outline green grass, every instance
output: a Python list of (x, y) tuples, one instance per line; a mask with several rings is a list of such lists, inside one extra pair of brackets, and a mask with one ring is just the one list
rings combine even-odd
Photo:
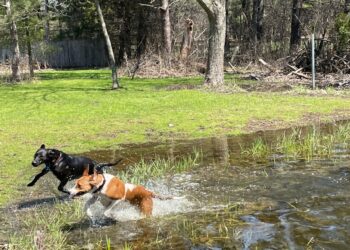
[(289, 96), (276, 93), (245, 93), (227, 94), (215, 93), (198, 89), (182, 89), (170, 91), (165, 88), (170, 85), (178, 85), (199, 84), (203, 81), (200, 77), (184, 78), (140, 79), (121, 79), (123, 89), (116, 91), (110, 91), (110, 75), (108, 70), (69, 70), (65, 71), (48, 71), (38, 74), (37, 82), (17, 85), (0, 84), (0, 184), (1, 188), (0, 205), (4, 205), (10, 200), (18, 199), (19, 192), (36, 172), (30, 165), (34, 151), (43, 143), (70, 153), (75, 153), (104, 148), (116, 148), (122, 143), (136, 143), (148, 141), (162, 141), (168, 139), (208, 137), (223, 134), (240, 134), (246, 132), (246, 126), (251, 121), (278, 120), (286, 123), (295, 122), (307, 114), (313, 113), (328, 115), (341, 110), (349, 110), (350, 100), (338, 97)]

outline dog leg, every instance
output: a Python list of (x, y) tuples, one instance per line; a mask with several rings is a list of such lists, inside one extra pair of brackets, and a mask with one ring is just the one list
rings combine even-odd
[(70, 192), (68, 190), (64, 189), (64, 187), (68, 181), (68, 179), (65, 179), (61, 180), (61, 181), (58, 187), (58, 190), (65, 193), (70, 194)]
[(50, 171), (46, 168), (45, 168), (38, 174), (37, 174), (33, 180), (33, 181), (26, 185), (29, 187), (30, 186), (34, 186), (35, 183), (43, 176), (49, 172)]
[(89, 209), (91, 205), (93, 205), (96, 201), (98, 197), (95, 195), (94, 195), (85, 203), (84, 207), (84, 210), (90, 218), (93, 216), (90, 209)]
[(145, 215), (143, 216), (148, 217), (152, 215), (153, 205), (153, 201), (151, 197), (147, 197), (143, 199), (142, 200), (140, 204), (140, 208), (142, 215)]
[(109, 205), (104, 212), (104, 215), (107, 217), (112, 218), (110, 212), (111, 214), (111, 212), (113, 208), (114, 207), (122, 201), (124, 200), (122, 199), (118, 199), (120, 200), (117, 200), (113, 202), (111, 202), (113, 203)]

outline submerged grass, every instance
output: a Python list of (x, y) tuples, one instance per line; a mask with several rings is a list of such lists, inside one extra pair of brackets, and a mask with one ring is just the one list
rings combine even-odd
[[(211, 248), (218, 245), (218, 244), (223, 245), (232, 241), (237, 229), (245, 224), (240, 218), (241, 210), (238, 204), (228, 204), (227, 207), (219, 210), (202, 212), (204, 211), (199, 211), (185, 215), (183, 214), (179, 214), (162, 218), (161, 222), (159, 225), (158, 232), (145, 239), (133, 241), (131, 246), (136, 249), (187, 249), (190, 245), (193, 248), (199, 247), (201, 249)], [(224, 249), (231, 249), (232, 245), (228, 244)], [(164, 226), (167, 232), (166, 233), (162, 232)]]
[(9, 249), (17, 250), (30, 249), (36, 250), (39, 249), (46, 249), (59, 250), (67, 249), (67, 243), (66, 243), (68, 232), (63, 231), (63, 227), (66, 227), (73, 223), (81, 220), (85, 215), (83, 211), (81, 202), (77, 201), (73, 201), (68, 203), (61, 203), (57, 204), (53, 207), (47, 207), (38, 209), (34, 209), (26, 212), (16, 213), (17, 226), (19, 230), (12, 236), (10, 237), (9, 244)]
[(270, 145), (261, 138), (259, 138), (249, 146), (245, 148), (242, 147), (242, 155), (245, 157), (252, 157), (255, 159), (266, 159), (274, 152), (282, 154), (288, 158), (303, 158), (309, 160), (314, 157), (325, 156), (330, 156), (333, 154), (335, 146), (341, 143), (343, 147), (347, 147), (350, 140), (350, 123), (337, 126), (332, 133), (325, 133), (314, 127), (305, 133), (304, 133), (302, 129), (293, 129), (292, 133), (288, 134), (285, 134), (277, 139), (275, 143), (271, 143)]
[(250, 147), (246, 148), (245, 148), (241, 146), (241, 151), (244, 156), (253, 157), (251, 158), (257, 159), (264, 158), (268, 156), (271, 152), (271, 149), (269, 145), (268, 146), (266, 142), (264, 142), (262, 138), (257, 138), (251, 145)]
[(152, 162), (147, 162), (143, 159), (135, 165), (131, 166), (126, 170), (117, 175), (123, 181), (137, 184), (145, 184), (147, 180), (159, 178), (167, 174), (171, 174), (180, 173), (198, 166), (200, 161), (202, 157), (202, 153), (198, 151), (194, 150), (194, 153), (186, 156), (179, 159), (165, 159), (157, 158), (151, 161)]

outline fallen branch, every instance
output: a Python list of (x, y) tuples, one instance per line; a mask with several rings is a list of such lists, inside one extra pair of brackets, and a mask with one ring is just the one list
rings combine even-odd
[(301, 72), (303, 69), (304, 68), (300, 68), (287, 74), (287, 76), (289, 76), (293, 74)]
[(228, 62), (229, 65), (233, 71), (233, 72), (237, 72), (237, 69), (230, 63), (232, 62)]
[(275, 72), (276, 70), (269, 64), (262, 59), (260, 57), (259, 61), (262, 65), (269, 69), (271, 72)]

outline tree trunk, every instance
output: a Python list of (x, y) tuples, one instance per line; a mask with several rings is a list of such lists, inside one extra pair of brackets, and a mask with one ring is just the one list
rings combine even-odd
[(258, 41), (260, 41), (263, 35), (263, 21), (264, 5), (263, 0), (253, 0), (253, 13), (252, 22), (254, 38), (254, 42), (257, 44)]
[(349, 14), (350, 12), (350, 0), (345, 0), (344, 13)]
[(227, 58), (230, 51), (230, 42), (231, 26), (232, 28), (231, 21), (232, 21), (231, 18), (233, 15), (230, 14), (230, 1), (228, 0), (226, 0), (226, 23), (225, 46), (225, 58)]
[(136, 74), (136, 73), (139, 69), (141, 62), (141, 57), (144, 52), (145, 52), (146, 48), (147, 37), (148, 31), (146, 23), (147, 15), (143, 8), (139, 7), (138, 10), (138, 19), (137, 38), (137, 43), (136, 54), (137, 62), (133, 70), (131, 79), (132, 78), (133, 80)]
[(147, 14), (142, 7), (138, 8), (138, 19), (137, 38), (137, 42), (136, 57), (139, 59), (146, 49), (146, 44), (148, 32), (148, 27), (146, 24)]
[(186, 21), (185, 26), (185, 31), (184, 33), (180, 51), (180, 56), (181, 60), (187, 60), (188, 57), (192, 48), (193, 36), (193, 22), (192, 20), (188, 18)]
[(161, 15), (162, 21), (162, 25), (163, 55), (165, 65), (169, 67), (171, 63), (171, 52), (172, 48), (171, 43), (171, 26), (170, 17), (169, 4), (169, 0), (162, 0), (162, 5), (160, 8)]
[(44, 8), (43, 7), (44, 25), (44, 38), (46, 45), (45, 56), (43, 64), (43, 68), (44, 66), (45, 70), (48, 66), (47, 58), (48, 58), (47, 52), (48, 44), (49, 46), (50, 34), (50, 27), (49, 16), (49, 12), (48, 5), (49, 7), (49, 2), (48, 0), (44, 0), (43, 2)]
[(50, 30), (49, 15), (48, 4), (49, 6), (48, 0), (45, 0), (44, 3), (44, 7), (45, 23), (45, 41), (48, 43), (50, 39)]
[(117, 71), (115, 59), (113, 50), (109, 35), (107, 30), (103, 15), (99, 2), (99, 0), (95, 0), (95, 3), (101, 26), (108, 52), (110, 66), (112, 73), (112, 89), (117, 89), (120, 87), (117, 76)]
[[(250, 8), (251, 4), (251, 0), (241, 0), (241, 4), (243, 20), (241, 27), (240, 36), (241, 40), (245, 41), (249, 41), (250, 36), (250, 32), (247, 32), (248, 29), (250, 29), (251, 23), (251, 12)], [(246, 46), (249, 46), (248, 43), (249, 42), (245, 42)]]
[(13, 19), (11, 7), (11, 1), (9, 0), (5, 0), (6, 14), (6, 15), (8, 19), (11, 38), (12, 50), (12, 60), (11, 64), (12, 72), (12, 79), (17, 82), (21, 80), (20, 65), (20, 54), (18, 36), (17, 31), (17, 27), (15, 22)]
[(290, 48), (290, 52), (291, 52), (295, 51), (298, 47), (300, 43), (301, 38), (300, 21), (302, 5), (303, 0), (293, 0), (292, 7), (291, 29)]
[(131, 17), (129, 0), (125, 1), (124, 0), (123, 17), (123, 22), (121, 31), (119, 36), (120, 38), (119, 48), (118, 59), (118, 63), (119, 65), (123, 63), (124, 61), (124, 55), (126, 55), (129, 59), (131, 56), (131, 31), (130, 26), (132, 22)]
[(27, 17), (25, 21), (26, 21), (26, 42), (27, 46), (28, 60), (28, 64), (30, 72), (30, 77), (33, 78), (34, 76), (34, 72), (33, 59), (32, 52), (31, 41), (29, 29), (29, 23), (28, 21), (29, 17)]
[(214, 87), (224, 84), (224, 51), (225, 41), (226, 21), (225, 0), (196, 0), (206, 12), (208, 16), (209, 22), (209, 43), (207, 65), (207, 70), (205, 78), (205, 84)]

